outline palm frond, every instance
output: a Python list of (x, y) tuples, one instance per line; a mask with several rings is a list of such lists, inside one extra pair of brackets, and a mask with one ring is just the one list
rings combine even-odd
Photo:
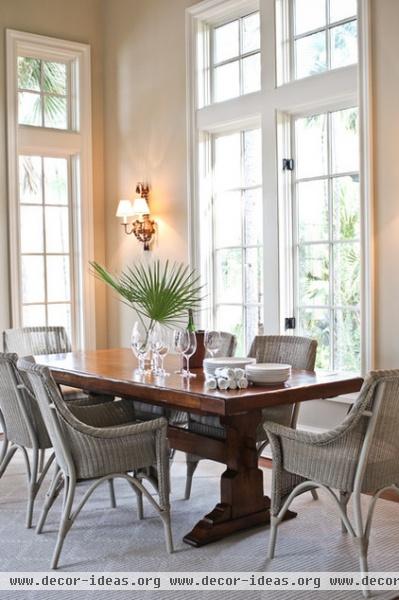
[(112, 275), (107, 269), (96, 262), (90, 262), (96, 276), (117, 292), (140, 316), (170, 327), (181, 324), (187, 317), (188, 309), (198, 310), (202, 299), (202, 287), (199, 276), (187, 266), (177, 263), (171, 264), (167, 260), (162, 266), (158, 259), (149, 265), (137, 264), (129, 268), (118, 276)]

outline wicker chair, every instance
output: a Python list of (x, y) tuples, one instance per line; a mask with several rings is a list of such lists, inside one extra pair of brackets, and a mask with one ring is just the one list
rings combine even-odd
[[(127, 422), (134, 419), (134, 409), (129, 401), (118, 400), (112, 403), (86, 407), (80, 406), (70, 407), (64, 402), (57, 386), (47, 368), (30, 362), (22, 358), (18, 362), (18, 368), (27, 374), (37, 399), (53, 445), (59, 470), (53, 478), (36, 531), (41, 532), (48, 512), (59, 490), (62, 480), (64, 491), (64, 501), (58, 536), (50, 568), (57, 568), (64, 540), (74, 521), (93, 492), (104, 481), (122, 478), (130, 483), (137, 496), (139, 519), (143, 514), (142, 498), (143, 494), (160, 515), (164, 525), (167, 550), (172, 553), (173, 548), (170, 519), (169, 490), (169, 464), (167, 440), (167, 420), (163, 418), (142, 422)], [(159, 501), (158, 504), (142, 482), (149, 470), (155, 474)], [(76, 486), (79, 482), (93, 480), (77, 506), (73, 508)]]
[[(317, 341), (305, 337), (273, 335), (269, 336), (256, 336), (251, 345), (248, 356), (256, 359), (256, 362), (286, 363), (297, 369), (314, 370), (317, 347)], [(214, 416), (202, 416), (191, 414), (187, 428), (193, 432), (221, 439), (225, 438), (225, 432), (219, 418)], [(287, 405), (267, 408), (263, 410), (263, 421), (272, 420), (277, 423), (294, 427), (297, 420), (299, 405)], [(200, 458), (193, 455), (187, 454), (187, 469), (185, 499), (189, 499), (191, 493), (192, 479)], [(257, 432), (257, 444), (259, 457), (268, 442), (265, 430), (260, 423)], [(317, 500), (317, 493), (312, 489), (312, 496)]]
[[(15, 352), (19, 357), (35, 355), (50, 354), (61, 354), (71, 352), (72, 348), (68, 335), (64, 327), (58, 326), (37, 326), (33, 327), (28, 327), (8, 329), (3, 332), (3, 347), (5, 352)], [(75, 401), (81, 404), (88, 404), (101, 403), (112, 399), (112, 397), (100, 395), (87, 394), (83, 391), (63, 386), (61, 388), (63, 396), (66, 401)]]
[[(0, 477), (2, 477), (10, 461), (18, 449), (21, 451), (25, 459), (28, 483), (28, 498), (26, 522), (26, 527), (32, 527), (32, 518), (35, 499), (45, 476), (54, 458), (53, 452), (39, 474), (39, 464), (40, 450), (50, 449), (52, 446), (38, 406), (35, 400), (29, 397), (29, 389), (24, 383), (16, 366), (17, 354), (0, 353), (0, 407), (2, 412), (3, 430), (7, 431), (8, 441), (4, 446), (0, 466)], [(27, 450), (31, 449), (31, 460)]]
[[(272, 448), (273, 460), (269, 557), (273, 559), (278, 526), (294, 498), (309, 489), (323, 488), (335, 502), (341, 518), (343, 531), (350, 533), (355, 540), (359, 550), (360, 567), (362, 574), (368, 571), (367, 556), (372, 519), (376, 501), (385, 490), (392, 489), (399, 493), (399, 438), (397, 432), (399, 424), (399, 370), (373, 371), (367, 376), (357, 399), (343, 422), (332, 430), (319, 434), (296, 430), (270, 422), (263, 424)], [(367, 493), (372, 495), (365, 521), (362, 514), (361, 493)], [(354, 524), (347, 516), (347, 502), (353, 493)]]

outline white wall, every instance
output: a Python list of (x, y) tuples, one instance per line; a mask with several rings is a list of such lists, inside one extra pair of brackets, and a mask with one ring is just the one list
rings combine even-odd
[[(11, 325), (9, 280), (8, 273), (7, 175), (6, 161), (5, 62), (5, 29), (9, 28), (91, 44), (92, 52), (92, 95), (93, 146), (95, 255), (98, 261), (104, 260), (105, 243), (104, 238), (103, 154), (103, 80), (101, 0), (47, 0), (0, 0), (0, 34), (1, 38), (0, 49), (0, 332)], [(96, 309), (97, 343), (100, 347), (106, 345), (106, 295), (102, 284), (96, 284)]]

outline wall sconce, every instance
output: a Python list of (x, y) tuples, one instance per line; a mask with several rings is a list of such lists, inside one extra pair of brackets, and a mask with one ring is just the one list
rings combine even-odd
[[(137, 183), (136, 190), (137, 196), (133, 203), (129, 200), (120, 200), (117, 209), (116, 216), (124, 219), (122, 225), (127, 235), (134, 234), (138, 240), (144, 244), (144, 250), (147, 251), (150, 249), (150, 244), (156, 231), (156, 225), (154, 221), (150, 219), (150, 211), (148, 203), (149, 186), (142, 183)], [(130, 225), (127, 218), (136, 215), (142, 218), (134, 220)]]

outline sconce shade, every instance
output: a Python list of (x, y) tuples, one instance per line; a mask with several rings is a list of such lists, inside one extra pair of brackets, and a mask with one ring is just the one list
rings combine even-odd
[(133, 214), (138, 215), (146, 215), (150, 214), (150, 210), (147, 201), (144, 197), (138, 197), (134, 200), (132, 208)]
[(133, 210), (132, 204), (130, 200), (121, 199), (119, 202), (116, 213), (116, 216), (122, 218), (133, 216), (135, 213)]

